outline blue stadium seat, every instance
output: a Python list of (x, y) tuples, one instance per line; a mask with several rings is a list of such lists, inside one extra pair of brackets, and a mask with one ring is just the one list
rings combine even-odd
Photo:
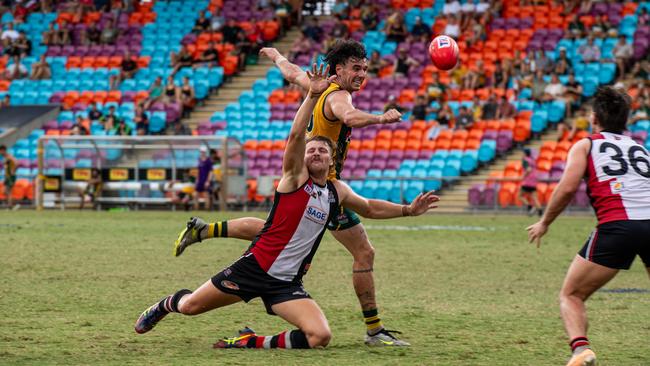
[(496, 140), (483, 140), (479, 148), (478, 157), (480, 162), (485, 163), (492, 160), (496, 155)]

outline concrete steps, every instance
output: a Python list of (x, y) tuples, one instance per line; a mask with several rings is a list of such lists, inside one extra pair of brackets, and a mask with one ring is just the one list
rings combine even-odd
[[(223, 111), (229, 103), (236, 102), (243, 91), (250, 90), (254, 82), (259, 79), (266, 77), (266, 72), (274, 65), (271, 61), (264, 57), (260, 57), (257, 65), (248, 65), (245, 71), (227, 81), (218, 89), (217, 93), (209, 96), (202, 105), (197, 107), (188, 118), (182, 120), (182, 122), (192, 129), (196, 128), (200, 122), (208, 121), (211, 115), (216, 111)], [(286, 55), (295, 39), (299, 37), (300, 33), (300, 29), (292, 29), (279, 41), (274, 43), (274, 47), (282, 54)]]

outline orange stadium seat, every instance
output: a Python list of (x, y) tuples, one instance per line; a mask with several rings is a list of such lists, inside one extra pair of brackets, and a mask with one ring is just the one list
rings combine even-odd
[(361, 141), (359, 140), (351, 140), (349, 144), (349, 149), (354, 150), (360, 150), (361, 145)]
[(258, 150), (271, 150), (273, 145), (273, 142), (270, 140), (260, 140), (262, 141), (258, 141), (258, 145), (257, 146)]
[(122, 95), (121, 91), (113, 90), (111, 91), (109, 91), (106, 100), (108, 102), (115, 102), (119, 103), (121, 101)]
[(377, 141), (376, 139), (375, 148), (378, 150), (389, 150), (391, 146), (391, 140), (389, 139), (378, 139)]
[(422, 142), (421, 146), (421, 150), (426, 151), (433, 151), (436, 149), (436, 145), (435, 140), (431, 140), (425, 139)]
[(284, 151), (286, 147), (286, 141), (284, 140), (275, 140), (272, 145), (272, 149), (275, 150), (279, 150)]
[(391, 150), (405, 150), (406, 146), (406, 140), (397, 140), (393, 139), (391, 142)]
[(390, 140), (392, 137), (392, 131), (390, 130), (380, 130), (377, 134), (376, 138), (377, 140), (382, 139), (386, 139)]
[(404, 149), (407, 150), (420, 150), (422, 145), (421, 139), (414, 139), (410, 138), (406, 140), (405, 147)]
[(361, 144), (361, 149), (364, 150), (374, 150), (375, 148), (375, 141), (373, 140), (363, 140)]
[(481, 142), (480, 138), (476, 139), (477, 138), (471, 138), (466, 141), (465, 148), (467, 150), (478, 150), (480, 146)]

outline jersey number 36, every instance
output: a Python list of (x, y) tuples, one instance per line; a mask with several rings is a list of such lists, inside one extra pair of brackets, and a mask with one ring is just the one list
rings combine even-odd
[(600, 145), (599, 153), (607, 153), (609, 149), (614, 151), (614, 155), (607, 155), (619, 166), (612, 166), (608, 165), (603, 167), (604, 173), (611, 176), (618, 176), (625, 175), (628, 171), (630, 165), (636, 173), (646, 178), (650, 178), (650, 162), (648, 159), (648, 154), (641, 146), (631, 146), (627, 152), (627, 156), (629, 163), (624, 159), (624, 153), (620, 147), (610, 142), (605, 142)]

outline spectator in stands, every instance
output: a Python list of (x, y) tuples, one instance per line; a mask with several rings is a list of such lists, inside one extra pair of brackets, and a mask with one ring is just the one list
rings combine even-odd
[(199, 201), (202, 197), (206, 202), (207, 210), (212, 210), (211, 204), (212, 203), (209, 197), (211, 194), (210, 189), (213, 173), (213, 163), (210, 157), (207, 153), (208, 151), (205, 146), (201, 146), (200, 151), (200, 155), (197, 168), (198, 172), (196, 181), (194, 197), (194, 209), (199, 210)]
[(414, 105), (412, 109), (411, 120), (426, 120), (426, 116), (433, 111), (428, 105), (426, 96), (422, 94), (417, 94)]
[[(482, 60), (478, 60), (476, 64), (476, 70), (467, 70), (465, 74), (462, 78), (462, 84), (464, 89), (474, 89), (483, 88), (487, 83), (487, 73), (485, 69), (484, 64)], [(458, 67), (455, 69), (459, 69)], [(461, 69), (460, 68), (459, 73)]]
[(51, 79), (51, 68), (46, 59), (45, 54), (42, 54), (37, 62), (32, 63), (31, 67), (32, 71), (30, 79), (35, 80)]
[(121, 82), (125, 80), (133, 78), (138, 70), (138, 65), (135, 57), (132, 56), (128, 50), (124, 54), (120, 67), (120, 72), (116, 75), (111, 75), (109, 79), (110, 83), (110, 87), (114, 90), (118, 88)]
[(196, 100), (195, 91), (193, 87), (190, 83), (188, 77), (183, 77), (182, 84), (180, 88), (180, 97), (183, 108), (183, 115), (188, 116), (190, 112), (196, 105)]
[(534, 75), (535, 75), (532, 81), (532, 86), (531, 90), (532, 94), (532, 99), (538, 102), (544, 101), (545, 93), (546, 88), (547, 84), (544, 80), (544, 72), (541, 70), (537, 70)]
[(221, 10), (218, 6), (215, 10), (214, 14), (212, 14), (211, 21), (211, 29), (216, 32), (220, 32), (225, 24), (226, 24), (226, 20), (224, 16), (222, 15)]
[(236, 44), (238, 40), (238, 34), (244, 30), (239, 26), (235, 20), (231, 18), (232, 19), (228, 19), (226, 25), (222, 29), (223, 39), (225, 43)]
[(86, 127), (86, 123), (81, 115), (78, 115), (74, 124), (71, 129), (71, 135), (75, 135), (80, 136), (89, 135), (90, 133), (88, 129)]
[(128, 125), (124, 119), (122, 119), (117, 122), (112, 131), (113, 136), (114, 135), (121, 136), (128, 136), (132, 135), (132, 130), (130, 126)]
[(291, 19), (291, 15), (293, 11), (292, 5), (286, 0), (279, 1), (275, 1), (273, 4), (276, 18), (280, 21), (281, 29), (281, 33), (284, 34), (286, 30), (290, 28), (292, 24)]
[(0, 108), (3, 108), (10, 107), (11, 104), (10, 99), (10, 95), (11, 94), (7, 93), (0, 102)]
[(117, 28), (117, 24), (118, 18), (116, 17), (113, 21), (108, 23), (101, 32), (100, 39), (101, 44), (114, 44), (117, 39), (119, 35), (119, 29)]
[(143, 109), (147, 110), (155, 103), (159, 101), (162, 97), (164, 87), (162, 84), (162, 79), (159, 75), (154, 81), (149, 89), (149, 96), (143, 103)]
[(323, 38), (323, 31), (322, 27), (318, 23), (317, 17), (312, 17), (309, 21), (308, 25), (303, 28), (303, 32), (306, 36), (312, 40), (317, 43), (321, 42)]
[(496, 115), (496, 119), (506, 119), (513, 118), (516, 114), (516, 109), (513, 104), (509, 102), (505, 95), (501, 96), (497, 105)]
[(483, 109), (482, 108), (482, 104), (478, 96), (474, 95), (472, 102), (472, 114), (474, 121), (479, 120), (482, 118)]
[(179, 70), (185, 67), (192, 67), (193, 62), (193, 58), (185, 45), (182, 45), (180, 50), (177, 54), (171, 51), (170, 57), (171, 61), (172, 71), (171, 75), (175, 75)]
[(451, 108), (446, 101), (443, 101), (439, 110), (437, 113), (437, 117), (436, 119), (439, 125), (442, 125), (447, 126), (451, 125), (454, 120), (454, 114)]
[(627, 41), (625, 35), (620, 35), (618, 43), (614, 46), (613, 53), (617, 66), (619, 75), (625, 75), (627, 69), (632, 59), (634, 52), (632, 46)]
[(237, 42), (235, 43), (236, 47), (235, 50), (236, 50), (234, 54), (238, 57), (238, 72), (245, 71), (248, 55), (252, 53), (253, 45), (249, 39), (247, 38), (246, 33), (243, 31), (237, 34)]
[(58, 28), (58, 38), (57, 36), (59, 43), (57, 44), (62, 46), (71, 44), (71, 35), (69, 27), (68, 29), (68, 24), (66, 20), (62, 21)]
[(564, 100), (563, 96), (564, 97), (566, 90), (565, 86), (561, 83), (557, 75), (558, 74), (552, 74), (550, 83), (547, 84), (544, 89), (544, 94), (543, 101), (559, 100)]
[(0, 40), (2, 41), (3, 47), (8, 48), (15, 41), (19, 38), (19, 33), (15, 30), (12, 22), (8, 22), (10, 23), (7, 23), (7, 28), (4, 30), (0, 36)]
[(5, 196), (7, 200), (7, 205), (9, 208), (13, 208), (13, 204), (12, 189), (15, 184), (16, 180), (17, 160), (9, 153), (7, 147), (4, 145), (0, 145), (0, 155), (3, 159), (2, 163), (4, 170), (4, 182)]
[(600, 60), (600, 50), (598, 46), (594, 44), (594, 36), (589, 36), (586, 44), (584, 44), (578, 48), (578, 53), (582, 56), (582, 61), (586, 63), (591, 62), (596, 62)]
[(56, 45), (60, 44), (59, 35), (58, 29), (57, 31), (55, 27), (56, 22), (50, 22), (47, 30), (42, 33), (42, 44), (45, 45)]
[(454, 127), (457, 130), (468, 130), (472, 128), (474, 120), (472, 113), (467, 106), (461, 106), (460, 108), (458, 117), (456, 119), (456, 123)]
[(570, 23), (569, 21), (568, 27), (570, 38), (574, 39), (578, 39), (583, 38), (585, 30), (585, 26), (576, 14), (572, 14), (570, 18)]
[(540, 69), (543, 73), (548, 73), (553, 67), (553, 61), (548, 58), (543, 50), (539, 50), (535, 52), (535, 57), (531, 65), (531, 71), (535, 72)]
[(91, 170), (91, 175), (86, 184), (84, 190), (79, 192), (81, 200), (79, 209), (81, 210), (84, 208), (86, 197), (89, 197), (94, 209), (96, 207), (96, 203), (97, 199), (101, 196), (101, 191), (103, 187), (103, 183), (101, 173), (96, 167)]
[(141, 136), (149, 134), (149, 119), (147, 114), (144, 110), (141, 105), (137, 105), (135, 109), (134, 116), (133, 120), (136, 126), (136, 134)]
[(212, 193), (210, 196), (210, 207), (214, 206), (214, 203), (219, 201), (220, 197), (221, 179), (221, 161), (218, 150), (214, 149), (210, 149), (210, 157), (213, 163), (213, 172), (212, 179), (210, 183), (210, 190)]
[(389, 95), (388, 97), (388, 101), (385, 105), (384, 108), (384, 112), (394, 109), (400, 112), (400, 113), (404, 111), (404, 108), (398, 104), (395, 95)]
[(114, 105), (109, 106), (109, 112), (105, 115), (101, 117), (100, 121), (103, 125), (106, 131), (110, 131), (114, 129), (122, 120), (116, 113), (116, 109)]
[(368, 65), (367, 74), (373, 77), (377, 77), (381, 69), (390, 64), (386, 60), (382, 59), (378, 51), (373, 51), (370, 58), (367, 63)]
[(444, 34), (456, 40), (460, 37), (461, 34), (461, 30), (458, 18), (454, 15), (450, 15), (448, 19), (447, 23), (444, 29)]
[(210, 29), (211, 25), (210, 19), (206, 18), (206, 14), (204, 10), (203, 10), (199, 12), (199, 16), (195, 23), (194, 27), (192, 29), (192, 33), (199, 34), (204, 32)]
[(86, 30), (86, 35), (85, 40), (88, 45), (96, 45), (100, 44), (101, 40), (101, 30), (98, 28), (96, 23), (92, 23)]
[(410, 69), (419, 65), (419, 62), (407, 55), (407, 48), (401, 48), (398, 52), (398, 56), (395, 61), (394, 68), (394, 72), (396, 76), (408, 76)]
[(432, 32), (430, 27), (426, 24), (422, 22), (422, 18), (420, 16), (416, 16), (415, 23), (411, 31), (411, 35), (415, 38), (415, 41), (428, 42), (431, 38)]
[(555, 63), (555, 67), (554, 72), (559, 75), (566, 75), (572, 72), (572, 64), (571, 60), (567, 57), (566, 52), (566, 48), (561, 47), (559, 51), (559, 56)]
[(640, 61), (636, 62), (632, 68), (631, 73), (634, 78), (640, 80), (648, 80), (648, 79), (650, 75), (650, 61), (644, 60), (645, 61)]
[(567, 102), (567, 115), (571, 115), (574, 108), (580, 105), (582, 97), (583, 90), (582, 85), (575, 80), (574, 74), (569, 74), (568, 80), (565, 86), (565, 92), (564, 97)]
[(632, 111), (630, 119), (630, 123), (635, 123), (642, 120), (650, 120), (650, 97), (640, 98), (640, 105)]
[(490, 85), (494, 88), (498, 88), (505, 89), (509, 78), (508, 71), (504, 69), (501, 62), (498, 59), (495, 63), (495, 69), (492, 74), (490, 78)]
[(336, 18), (339, 19), (347, 19), (349, 10), (348, 9), (348, 5), (347, 1), (341, 0), (336, 0), (335, 4), (332, 6), (331, 11), (331, 15)]
[(216, 49), (214, 42), (210, 41), (209, 43), (209, 47), (205, 50), (203, 52), (199, 57), (199, 58), (194, 65), (195, 68), (206, 67), (211, 67), (219, 65), (219, 55)]
[(591, 33), (592, 36), (598, 38), (605, 38), (609, 34), (616, 36), (617, 30), (611, 26), (607, 19), (597, 14), (594, 19), (594, 23), (592, 24)]
[(520, 191), (520, 200), (527, 205), (527, 211), (529, 216), (534, 214), (536, 210), (539, 216), (541, 216), (543, 212), (538, 198), (536, 192), (537, 178), (536, 163), (532, 156), (532, 151), (528, 148), (524, 148), (524, 157), (522, 161), (522, 165), (524, 170)]
[(364, 4), (361, 9), (361, 19), (363, 26), (365, 32), (376, 29), (378, 22), (378, 17), (376, 9), (373, 4)]
[(496, 96), (492, 93), (491, 93), (488, 98), (487, 102), (483, 105), (482, 110), (482, 119), (487, 120), (491, 120), (496, 118), (497, 114), (498, 104), (496, 100)]
[(180, 89), (175, 83), (174, 77), (168, 76), (166, 85), (165, 86), (164, 92), (162, 100), (165, 104), (181, 103), (180, 94)]
[(300, 55), (306, 53), (310, 53), (316, 44), (309, 38), (303, 33), (301, 33), (301, 36), (294, 41), (288, 54), (288, 59), (294, 59)]
[(11, 80), (21, 79), (28, 76), (26, 67), (21, 61), (20, 56), (13, 56), (13, 64), (6, 66), (5, 77), (6, 79)]
[(637, 16), (637, 27), (641, 26), (650, 25), (650, 15), (645, 7), (641, 8)]
[(455, 1), (445, 2), (445, 3), (443, 7), (443, 14), (447, 16), (451, 15), (460, 14), (461, 10), (461, 5), (459, 1), (457, 0), (453, 0)]
[(335, 22), (334, 26), (331, 31), (329, 39), (333, 41), (334, 43), (336, 39), (345, 39), (349, 37), (349, 32), (348, 28), (343, 22), (339, 20), (335, 20)]
[(99, 121), (103, 118), (103, 114), (97, 107), (97, 103), (94, 101), (90, 103), (90, 111), (88, 111), (88, 118), (92, 121)]
[(19, 38), (13, 42), (12, 47), (14, 49), (13, 54), (21, 57), (22, 58), (27, 57), (31, 55), (32, 47), (32, 43), (26, 36), (25, 32), (19, 32)]
[(408, 31), (404, 22), (403, 16), (401, 12), (396, 11), (386, 19), (385, 31), (387, 40), (398, 43), (398, 44), (404, 41), (408, 35)]
[(470, 48), (478, 42), (483, 41), (487, 38), (485, 27), (485, 25), (478, 21), (473, 17), (469, 19), (469, 23), (467, 28), (464, 33), (466, 41), (468, 45), (468, 48)]

